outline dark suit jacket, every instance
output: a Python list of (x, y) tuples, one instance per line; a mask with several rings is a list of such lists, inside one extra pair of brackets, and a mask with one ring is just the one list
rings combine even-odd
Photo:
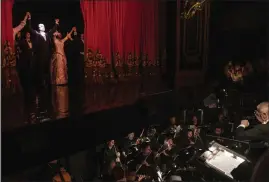
[(250, 129), (246, 129), (242, 127), (238, 127), (236, 130), (236, 134), (237, 138), (247, 140), (256, 140), (269, 141), (269, 122), (266, 124), (259, 124)]

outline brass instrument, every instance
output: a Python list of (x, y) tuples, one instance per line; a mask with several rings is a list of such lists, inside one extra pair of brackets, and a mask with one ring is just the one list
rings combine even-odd
[(162, 150), (160, 149), (162, 149), (164, 145), (161, 146), (159, 150), (158, 149), (156, 156), (155, 154), (155, 158), (159, 157), (161, 155), (159, 154), (169, 155), (165, 153), (167, 150), (171, 150), (175, 145), (176, 144), (171, 144), (167, 143), (167, 148), (166, 148)]

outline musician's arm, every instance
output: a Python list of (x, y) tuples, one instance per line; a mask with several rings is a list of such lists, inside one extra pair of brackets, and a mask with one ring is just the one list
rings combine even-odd
[(73, 40), (71, 36), (71, 34), (72, 34), (74, 30), (72, 29), (69, 34), (68, 32), (66, 36), (63, 40), (62, 38), (62, 41), (63, 43), (68, 40), (68, 39)]
[(146, 166), (150, 166), (151, 165), (147, 163), (149, 162), (143, 161), (142, 164)]
[(26, 29), (27, 27), (27, 29), (31, 34), (36, 35), (37, 33), (37, 31), (32, 28), (31, 22), (31, 18), (29, 16), (27, 23)]

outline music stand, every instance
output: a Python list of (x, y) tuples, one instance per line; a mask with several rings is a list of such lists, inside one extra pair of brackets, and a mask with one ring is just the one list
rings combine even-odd
[(248, 161), (249, 160), (245, 157), (225, 147), (214, 141), (210, 142), (208, 150), (205, 151), (200, 157), (200, 158), (204, 163), (207, 167), (214, 169), (217, 172), (221, 174), (230, 179), (234, 180), (234, 178), (232, 174), (233, 170), (246, 161)]

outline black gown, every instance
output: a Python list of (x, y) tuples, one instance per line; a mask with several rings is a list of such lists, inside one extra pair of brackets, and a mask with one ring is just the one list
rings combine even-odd
[(84, 43), (77, 34), (73, 36), (73, 41), (68, 42), (68, 44), (66, 48), (67, 50), (68, 64), (69, 76), (71, 83), (77, 84), (78, 83), (83, 83), (84, 79), (84, 55), (80, 53), (84, 53)]
[(33, 46), (35, 46), (32, 43), (32, 48), (29, 47), (27, 40), (21, 40), (20, 43), (21, 54), (20, 55), (20, 60), (18, 63), (18, 65), (19, 73), (22, 85), (24, 89), (28, 88), (32, 82), (33, 75), (32, 74), (33, 69), (32, 68), (34, 60)]

